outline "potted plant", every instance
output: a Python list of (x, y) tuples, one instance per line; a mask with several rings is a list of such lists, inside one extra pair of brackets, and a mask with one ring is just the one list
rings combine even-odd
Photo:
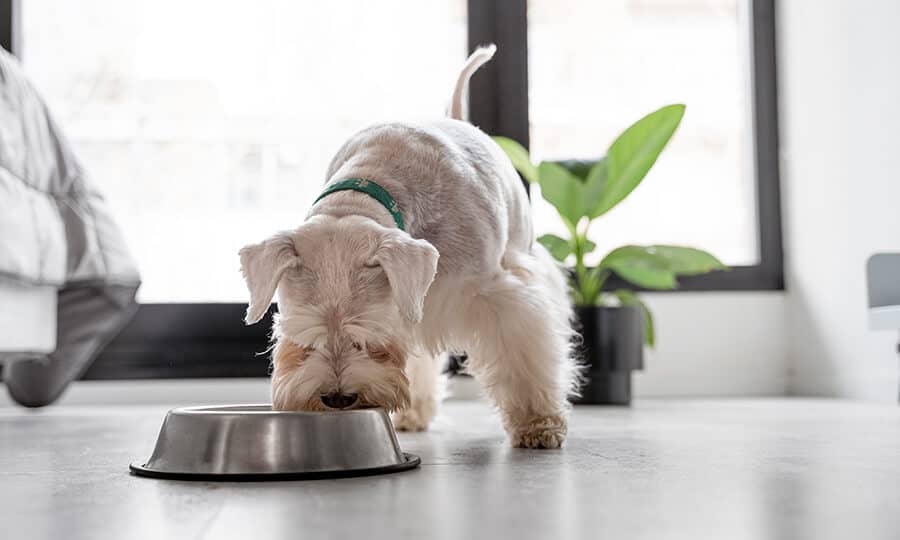
[(588, 267), (584, 257), (595, 250), (596, 244), (588, 238), (589, 231), (596, 220), (614, 208), (640, 184), (676, 130), (684, 114), (685, 106), (678, 104), (664, 107), (644, 117), (625, 130), (608, 148), (605, 157), (591, 161), (544, 161), (535, 166), (526, 150), (515, 141), (502, 137), (494, 137), (525, 181), (539, 185), (542, 197), (554, 206), (568, 231), (567, 239), (548, 233), (536, 239), (561, 263), (572, 261), (570, 284), (576, 308), (577, 328), (582, 337), (580, 346), (585, 366), (585, 384), (576, 403), (629, 404), (631, 399), (631, 371), (642, 368), (644, 343), (652, 347), (656, 341), (652, 313), (632, 288), (624, 287), (611, 290), (606, 286), (610, 277), (615, 275), (636, 288), (655, 290), (677, 288), (677, 276), (699, 274), (727, 268), (715, 257), (704, 251), (690, 247), (669, 245), (627, 245), (614, 249), (605, 255), (595, 267)]

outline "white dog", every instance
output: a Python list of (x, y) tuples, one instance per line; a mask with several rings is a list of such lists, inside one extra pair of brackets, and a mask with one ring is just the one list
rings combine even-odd
[(463, 120), (463, 93), (472, 74), (495, 54), (494, 45), (473, 52), (459, 76), (450, 107), (450, 118), (423, 124), (398, 123), (375, 125), (356, 134), (340, 149), (328, 168), (325, 190), (301, 226), (240, 250), (241, 267), (251, 295), (245, 322), (251, 324), (261, 320), (277, 290), (279, 311), (274, 328), (272, 399), (276, 410), (325, 410), (377, 406), (393, 411), (397, 429), (424, 430), (436, 413), (441, 353), (450, 350), (469, 352), (468, 370), (483, 386), (498, 408), (513, 446), (532, 448), (558, 448), (567, 432), (568, 394), (574, 390), (578, 370), (571, 357), (571, 307), (563, 273), (546, 251), (534, 241), (527, 193), (506, 155), (486, 134)]

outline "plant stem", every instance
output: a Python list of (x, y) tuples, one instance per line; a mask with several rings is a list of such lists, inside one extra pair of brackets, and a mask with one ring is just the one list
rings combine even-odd
[(589, 221), (585, 229), (584, 233), (579, 233), (576, 226), (572, 227), (572, 232), (575, 243), (574, 249), (577, 286), (580, 293), (581, 299), (586, 305), (590, 305), (593, 301), (590, 284), (589, 283), (586, 266), (584, 262), (584, 250), (586, 242), (586, 236), (587, 228), (591, 222)]

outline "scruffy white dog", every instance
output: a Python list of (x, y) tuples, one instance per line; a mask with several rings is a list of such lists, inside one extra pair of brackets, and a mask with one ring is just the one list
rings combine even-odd
[(329, 166), (325, 190), (301, 226), (240, 250), (241, 267), (251, 295), (245, 322), (251, 324), (261, 320), (277, 290), (279, 311), (274, 327), (272, 406), (282, 410), (326, 410), (378, 406), (391, 410), (397, 429), (424, 430), (437, 412), (441, 354), (449, 350), (469, 352), (468, 370), (483, 386), (498, 408), (513, 446), (532, 448), (558, 448), (567, 432), (568, 394), (573, 391), (578, 372), (570, 354), (571, 308), (563, 273), (545, 250), (534, 241), (527, 193), (505, 153), (484, 133), (463, 120), (464, 91), (472, 74), (495, 54), (494, 45), (474, 51), (461, 72), (454, 91), (448, 119), (422, 124), (396, 123), (377, 125), (359, 132), (343, 145)]

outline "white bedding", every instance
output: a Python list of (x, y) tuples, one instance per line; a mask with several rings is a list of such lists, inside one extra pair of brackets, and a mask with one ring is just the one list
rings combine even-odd
[(15, 352), (50, 353), (56, 348), (57, 288), (50, 286), (41, 286), (21, 287), (0, 282), (0, 352)]

